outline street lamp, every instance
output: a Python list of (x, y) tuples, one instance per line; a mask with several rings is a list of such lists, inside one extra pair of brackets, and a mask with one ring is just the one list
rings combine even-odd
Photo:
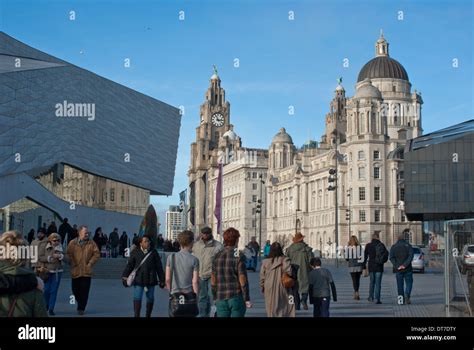
[(262, 195), (263, 189), (263, 184), (264, 186), (265, 182), (263, 179), (263, 175), (261, 172), (259, 176), (260, 188), (260, 197), (257, 202), (256, 211), (256, 215), (258, 212), (259, 216), (259, 243), (260, 249), (262, 246), (262, 215), (263, 203), (264, 203), (262, 199), (263, 193)]

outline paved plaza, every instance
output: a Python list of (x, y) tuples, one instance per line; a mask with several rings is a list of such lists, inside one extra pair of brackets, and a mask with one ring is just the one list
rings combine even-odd
[[(333, 275), (337, 289), (338, 301), (331, 303), (331, 316), (336, 317), (444, 317), (443, 274), (441, 268), (427, 268), (425, 274), (415, 273), (411, 305), (397, 305), (396, 300), (396, 284), (394, 275), (389, 264), (386, 265), (382, 283), (382, 305), (367, 302), (369, 279), (361, 277), (361, 301), (353, 301), (353, 292), (351, 279), (346, 266), (340, 266), (336, 268), (334, 262), (327, 262), (323, 261), (323, 265), (329, 268)], [(85, 317), (129, 317), (133, 315), (132, 302), (133, 289), (124, 287), (119, 279), (103, 279), (95, 278), (92, 282), (90, 295)], [(55, 309), (56, 317), (76, 317), (75, 305), (70, 305), (71, 283), (70, 278), (63, 278), (58, 294), (58, 299)], [(246, 317), (265, 317), (264, 300), (258, 285), (258, 273), (249, 271), (250, 292), (253, 308), (247, 310)], [(155, 292), (155, 306), (152, 317), (167, 317), (167, 291), (157, 288)], [(307, 311), (297, 311), (297, 317), (312, 317), (312, 307)], [(144, 314), (144, 305), (141, 312)]]

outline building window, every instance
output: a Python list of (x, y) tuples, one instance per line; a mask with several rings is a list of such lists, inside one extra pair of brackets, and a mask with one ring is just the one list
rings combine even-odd
[(257, 202), (257, 195), (252, 195), (252, 202)]
[(376, 222), (380, 222), (381, 220), (381, 211), (379, 210), (375, 210), (374, 213), (374, 221)]
[(374, 167), (374, 179), (380, 179), (380, 168), (378, 167)]
[(252, 215), (255, 215), (256, 213), (256, 208), (252, 208)]
[(255, 228), (256, 226), (256, 219), (252, 219), (252, 228)]
[(364, 151), (359, 151), (358, 154), (358, 160), (364, 160), (365, 158), (365, 156)]
[(404, 188), (400, 188), (400, 200), (403, 201), (404, 201), (405, 195), (405, 190)]
[(361, 244), (365, 243), (369, 243), (370, 241), (370, 239), (366, 231), (359, 231), (359, 240)]
[(366, 198), (365, 187), (359, 187), (359, 201), (365, 201)]
[(360, 210), (359, 213), (359, 222), (365, 222), (366, 220), (366, 215), (365, 210)]
[(376, 201), (380, 201), (381, 199), (380, 191), (380, 187), (374, 187), (374, 200)]
[(113, 188), (111, 188), (110, 193), (110, 201), (113, 202), (114, 202), (115, 198), (115, 189)]
[(257, 172), (253, 172), (252, 174), (252, 178), (257, 178)]
[(380, 152), (377, 150), (376, 149), (373, 153), (373, 158), (376, 160), (380, 159)]
[(125, 193), (123, 189), (122, 188), (121, 197), (121, 202), (125, 202)]
[(359, 180), (365, 180), (365, 167), (359, 167), (358, 170)]
[(255, 183), (252, 184), (252, 189), (255, 190), (257, 190), (257, 184)]
[(396, 87), (394, 84), (392, 87), (392, 92), (396, 92)]

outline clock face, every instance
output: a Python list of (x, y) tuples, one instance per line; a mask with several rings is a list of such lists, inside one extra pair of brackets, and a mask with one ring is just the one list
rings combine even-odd
[(217, 127), (220, 127), (224, 125), (224, 116), (220, 113), (215, 113), (214, 115), (213, 113), (211, 120), (213, 125)]

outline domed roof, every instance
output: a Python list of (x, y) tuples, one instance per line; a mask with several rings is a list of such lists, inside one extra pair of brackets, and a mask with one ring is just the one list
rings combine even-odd
[(374, 58), (364, 65), (360, 72), (358, 76), (358, 83), (365, 79), (384, 78), (388, 78), (399, 79), (409, 81), (408, 75), (404, 67), (397, 61), (393, 59), (388, 56), (379, 56)]
[(281, 128), (277, 134), (274, 137), (272, 141), (272, 145), (274, 143), (293, 143), (291, 136), (286, 132), (285, 128)]
[(223, 137), (227, 137), (232, 141), (233, 141), (238, 137), (236, 133), (232, 130), (229, 130), (223, 134)]
[(372, 85), (371, 81), (369, 79), (365, 79), (362, 83), (357, 89), (355, 96), (355, 98), (370, 98), (381, 99), (382, 97), (381, 93), (378, 88)]

